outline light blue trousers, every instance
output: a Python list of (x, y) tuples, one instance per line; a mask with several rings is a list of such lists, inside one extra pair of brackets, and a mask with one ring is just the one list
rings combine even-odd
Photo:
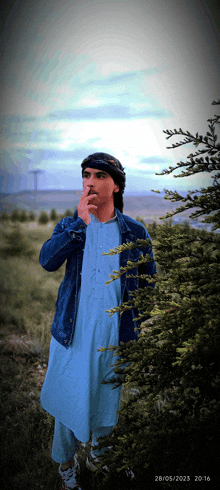
[[(76, 452), (78, 440), (76, 438), (73, 432), (56, 419), (55, 420), (54, 437), (52, 447), (52, 458), (55, 462), (63, 464), (68, 462), (72, 460)], [(92, 446), (98, 445), (98, 438), (102, 436), (102, 437), (107, 436), (113, 431), (114, 426), (109, 426), (107, 427), (101, 427), (92, 431)], [(94, 449), (92, 451), (95, 456), (99, 456), (99, 455), (104, 453), (106, 449)]]

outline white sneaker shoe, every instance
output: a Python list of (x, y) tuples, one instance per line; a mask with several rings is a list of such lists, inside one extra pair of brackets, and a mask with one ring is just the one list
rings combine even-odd
[(135, 476), (132, 470), (128, 467), (125, 471), (127, 477), (131, 480), (135, 477)]
[[(90, 453), (88, 457), (87, 456), (86, 465), (87, 469), (94, 472), (94, 471), (98, 471), (97, 470), (96, 464), (99, 462), (98, 458)], [(106, 473), (108, 471), (108, 467), (105, 465), (104, 467), (103, 465), (102, 471)]]
[[(90, 453), (88, 457), (87, 456), (86, 465), (87, 469), (88, 469), (93, 472), (97, 470), (96, 464), (99, 462), (98, 458)], [(127, 477), (131, 480), (135, 477), (134, 473), (133, 472), (130, 468), (127, 468), (125, 471)], [(106, 474), (109, 470), (107, 466), (106, 465), (102, 467), (102, 472)]]
[(74, 458), (75, 462), (74, 466), (67, 469), (63, 471), (61, 469), (61, 465), (60, 463), (59, 469), (59, 473), (61, 476), (63, 481), (62, 490), (73, 490), (73, 489), (77, 490), (81, 490), (77, 482), (78, 476), (80, 472), (80, 467), (78, 462), (77, 461), (76, 457)]

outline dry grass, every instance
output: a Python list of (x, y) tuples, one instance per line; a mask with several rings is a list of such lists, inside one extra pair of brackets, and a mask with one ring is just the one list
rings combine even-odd
[[(0, 228), (0, 263), (1, 285), (0, 294), (1, 302), (0, 325), (0, 347), (1, 363), (0, 367), (1, 421), (1, 488), (13, 490), (59, 490), (61, 486), (60, 477), (58, 473), (58, 465), (51, 460), (51, 449), (54, 421), (52, 417), (43, 410), (40, 404), (40, 393), (47, 367), (50, 341), (51, 337), (50, 330), (55, 310), (55, 304), (58, 288), (64, 274), (64, 266), (56, 272), (51, 274), (42, 269), (39, 263), (39, 252), (42, 245), (51, 235), (53, 227), (35, 225), (33, 222), (20, 225), (7, 224), (7, 228)], [(81, 467), (81, 484), (84, 490), (96, 490), (103, 487), (101, 476), (96, 477), (85, 468), (85, 460), (90, 449), (90, 442), (85, 447), (79, 443), (78, 456)], [(117, 490), (117, 482), (114, 489)]]

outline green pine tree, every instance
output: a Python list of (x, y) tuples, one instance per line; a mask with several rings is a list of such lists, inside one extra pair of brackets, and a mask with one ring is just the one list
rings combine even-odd
[(58, 221), (59, 217), (55, 208), (52, 208), (50, 214), (50, 220), (53, 221)]
[(38, 219), (39, 224), (47, 224), (49, 221), (49, 217), (47, 212), (45, 211), (41, 211), (41, 212)]
[[(123, 402), (119, 412), (119, 422), (112, 435), (108, 437), (107, 443), (113, 450), (100, 458), (100, 465), (106, 464), (110, 470), (104, 478), (97, 476), (97, 489), (109, 490), (113, 488), (140, 489), (179, 488), (187, 481), (187, 488), (204, 487), (214, 488), (220, 477), (220, 339), (220, 235), (216, 232), (220, 224), (220, 189), (219, 185), (220, 149), (216, 133), (220, 116), (208, 120), (209, 130), (205, 136), (193, 135), (187, 131), (164, 131), (168, 138), (181, 134), (186, 138), (172, 147), (191, 143), (196, 146), (196, 151), (188, 156), (185, 162), (180, 162), (175, 166), (163, 171), (161, 175), (173, 172), (178, 168), (184, 169), (177, 178), (204, 172), (212, 173), (213, 185), (191, 192), (184, 198), (176, 192), (166, 191), (166, 198), (185, 203), (167, 217), (193, 207), (191, 218), (204, 217), (204, 222), (213, 224), (213, 231), (197, 230), (186, 224), (173, 226), (170, 222), (156, 227), (153, 248), (159, 273), (155, 277), (156, 287), (139, 288), (132, 296), (132, 300), (110, 310), (110, 316), (118, 310), (122, 315), (126, 308), (136, 307), (142, 320), (139, 340), (121, 344), (119, 348), (110, 347), (120, 358), (117, 362), (115, 372), (118, 377), (113, 387), (123, 383), (130, 394)], [(145, 240), (123, 245), (108, 253), (122, 253), (126, 249), (144, 246)], [(134, 265), (131, 261), (126, 268), (111, 275), (110, 282), (124, 273), (130, 274)], [(129, 480), (126, 475), (127, 468), (133, 471), (135, 478)], [(150, 259), (143, 255), (138, 265)], [(101, 444), (106, 446), (106, 439)]]
[(26, 212), (26, 210), (21, 210), (20, 215), (20, 219), (19, 217), (20, 222), (26, 222), (28, 220), (28, 216)]

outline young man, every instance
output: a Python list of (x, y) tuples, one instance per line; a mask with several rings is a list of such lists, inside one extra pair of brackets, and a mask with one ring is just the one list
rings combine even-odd
[[(110, 367), (114, 362), (113, 353), (109, 351), (101, 352), (96, 351), (101, 347), (106, 347), (138, 338), (135, 329), (140, 323), (132, 321), (139, 313), (135, 310), (128, 310), (120, 318), (117, 312), (110, 317), (106, 311), (129, 299), (129, 292), (147, 284), (145, 280), (141, 282), (136, 278), (128, 278), (126, 273), (106, 286), (105, 284), (113, 270), (119, 270), (121, 266), (125, 266), (128, 260), (137, 261), (142, 253), (149, 253), (153, 260), (146, 265), (132, 270), (133, 275), (144, 273), (152, 275), (156, 272), (156, 268), (151, 247), (146, 247), (125, 251), (119, 254), (107, 255), (101, 254), (124, 243), (135, 242), (137, 238), (146, 239), (149, 235), (142, 224), (123, 214), (123, 194), (125, 186), (125, 172), (119, 160), (105, 153), (94, 153), (82, 162), (83, 189), (78, 208), (72, 217), (62, 219), (55, 227), (52, 237), (43, 245), (40, 255), (40, 263), (48, 271), (55, 271), (66, 261), (66, 270), (64, 279), (60, 286), (56, 305), (57, 309), (52, 327), (52, 336), (48, 369), (41, 394), (42, 407), (55, 417), (55, 426), (52, 453), (53, 460), (60, 464), (59, 471), (63, 479), (63, 489), (79, 489), (78, 480), (79, 465), (76, 459), (77, 441), (88, 442), (92, 429), (92, 446), (98, 446), (97, 438), (110, 434), (117, 422), (121, 391), (119, 387), (113, 390), (111, 384), (102, 384), (102, 380), (108, 380), (114, 377), (114, 368)], [(87, 459), (87, 467), (93, 470), (100, 452), (96, 447)]]

